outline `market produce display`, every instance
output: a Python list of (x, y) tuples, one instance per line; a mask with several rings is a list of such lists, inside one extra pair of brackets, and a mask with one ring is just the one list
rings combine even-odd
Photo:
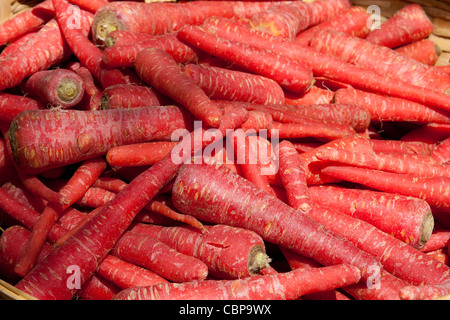
[(24, 5), (13, 1), (0, 25), (0, 299), (81, 300), (414, 300), (450, 299), (450, 1), (305, 0), (301, 1), (171, 1), (43, 0)]

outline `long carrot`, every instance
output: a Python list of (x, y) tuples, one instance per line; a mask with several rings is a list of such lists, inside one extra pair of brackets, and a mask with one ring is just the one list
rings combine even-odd
[(22, 83), (21, 88), (22, 92), (30, 97), (39, 99), (55, 107), (70, 108), (76, 106), (82, 99), (85, 91), (84, 88), (83, 79), (75, 72), (65, 69), (55, 69), (51, 70), (44, 70), (36, 72), (33, 74)]
[(211, 99), (218, 100), (223, 100), (244, 101), (265, 104), (280, 104), (285, 102), (285, 95), (280, 85), (273, 80), (268, 78), (248, 73), (216, 67), (198, 65), (194, 64), (189, 64), (183, 67), (183, 71), (191, 77), (206, 93)]
[[(308, 46), (304, 46), (291, 42), (283, 41), (278, 37), (270, 36), (270, 35), (233, 22), (232, 19), (210, 18), (202, 25), (206, 30), (220, 37), (231, 40), (238, 41), (288, 56), (292, 59), (310, 67), (313, 71), (314, 75), (349, 84), (356, 88), (362, 88), (374, 92), (397, 97), (440, 108), (450, 111), (450, 104), (447, 95), (442, 94), (430, 89), (409, 85), (403, 82), (392, 80), (376, 73), (342, 61), (329, 55), (321, 53)], [(178, 36), (182, 37), (187, 41), (187, 36), (179, 32)]]
[(134, 84), (117, 84), (102, 90), (100, 100), (100, 109), (136, 108), (137, 107), (166, 105), (168, 101), (160, 94), (152, 88), (147, 86)]
[(29, 170), (43, 171), (47, 168), (61, 166), (105, 154), (111, 147), (115, 146), (154, 140), (170, 140), (174, 130), (189, 128), (188, 113), (180, 108), (173, 106), (163, 106), (159, 107), (147, 107), (128, 109), (120, 109), (85, 111), (75, 110), (31, 110), (23, 112), (11, 123), (8, 137), (15, 163), (22, 171)]
[[(357, 249), (343, 238), (331, 232), (305, 215), (301, 214), (280, 200), (255, 186), (250, 182), (229, 170), (223, 165), (209, 164), (205, 162), (201, 164), (185, 164), (177, 176), (172, 191), (172, 200), (175, 207), (182, 212), (193, 215), (199, 219), (253, 230), (262, 236), (265, 240), (285, 246), (300, 253), (313, 258), (325, 265), (337, 264), (347, 262), (359, 267), (366, 277), (368, 265), (379, 266), (378, 262), (369, 255)], [(219, 203), (228, 203), (223, 206)]]
[(440, 297), (450, 295), (450, 282), (446, 283), (441, 285), (434, 285), (412, 286), (408, 286), (401, 289), (400, 294), (400, 298), (403, 300), (428, 300), (435, 299)]
[(404, 99), (385, 96), (356, 89), (350, 88), (348, 89), (340, 89), (335, 92), (334, 99), (334, 103), (358, 103), (365, 107), (370, 113), (371, 119), (382, 121), (406, 121), (425, 122), (446, 123), (450, 123), (450, 112), (438, 109)]
[(213, 55), (234, 63), (248, 70), (276, 81), (280, 86), (290, 91), (301, 93), (307, 92), (313, 83), (313, 76), (310, 68), (294, 61), (286, 56), (235, 41), (226, 40), (215, 36), (208, 33), (198, 26), (185, 26), (178, 32), (178, 36), (206, 52)]
[(361, 184), (382, 191), (401, 194), (403, 195), (416, 197), (424, 200), (428, 202), (432, 208), (436, 207), (443, 210), (447, 210), (450, 205), (448, 185), (449, 181), (449, 177), (421, 178), (411, 174), (401, 174), (382, 171), (378, 170), (361, 168), (349, 166), (328, 166), (322, 169), (322, 172), (336, 178)]
[(25, 33), (32, 31), (37, 29), (46, 23), (53, 18), (55, 14), (52, 3), (52, 0), (46, 0), (21, 13), (18, 14), (4, 22), (0, 26), (0, 44), (5, 44), (8, 42), (17, 38)]
[(171, 299), (176, 300), (216, 300), (220, 299), (233, 300), (294, 300), (307, 293), (338, 288), (345, 285), (358, 282), (360, 278), (360, 272), (357, 268), (343, 264), (341, 265), (331, 266), (322, 268), (304, 269), (299, 269), (288, 272), (275, 275), (262, 275), (236, 280), (215, 280), (197, 281), (180, 284), (170, 284), (128, 289), (122, 291), (115, 296), (115, 300), (151, 300), (149, 299), (167, 300)]
[(342, 13), (343, 10), (350, 7), (350, 2), (346, 0), (333, 1), (323, 0), (308, 3), (298, 2), (275, 4), (267, 9), (251, 17), (249, 23), (255, 29), (288, 39), (293, 40), (299, 32)]
[[(310, 46), (320, 52), (331, 55), (349, 63), (354, 64), (372, 71), (409, 84), (422, 87), (429, 87), (439, 92), (448, 94), (450, 91), (450, 77), (435, 69), (431, 66), (420, 63), (389, 48), (373, 44), (364, 39), (361, 39), (341, 32), (337, 32), (329, 30), (320, 30), (310, 42)], [(381, 58), (385, 63), (382, 64), (376, 63)], [(354, 53), (357, 48), (358, 53)]]
[(338, 14), (310, 28), (299, 33), (293, 40), (297, 43), (305, 45), (308, 45), (311, 38), (321, 29), (330, 29), (351, 34), (351, 35), (364, 38), (369, 34), (370, 30), (367, 25), (367, 22), (370, 16), (367, 11), (360, 7), (354, 6)]
[(176, 227), (165, 227), (148, 224), (134, 224), (129, 230), (152, 237), (153, 237), (182, 253), (193, 256), (201, 260), (208, 265), (209, 273), (217, 277), (226, 278), (242, 278), (256, 275), (262, 269), (269, 266), (270, 259), (265, 251), (265, 244), (261, 237), (255, 233), (249, 230), (218, 224), (209, 226), (205, 226), (204, 232), (198, 230), (191, 227), (180, 226)]
[(92, 31), (93, 35), (94, 43), (101, 45), (111, 31), (118, 30), (132, 31), (157, 35), (176, 31), (184, 25), (188, 24), (190, 25), (201, 24), (206, 18), (211, 16), (242, 17), (248, 17), (259, 11), (263, 10), (272, 4), (270, 1), (204, 1), (180, 4), (168, 3), (152, 3), (114, 2), (109, 4), (98, 10), (94, 19)]
[(160, 92), (186, 107), (193, 115), (210, 126), (215, 127), (219, 126), (222, 114), (221, 110), (209, 99), (201, 88), (187, 75), (183, 72), (181, 68), (171, 56), (163, 50), (156, 48), (149, 48), (140, 52), (136, 57), (135, 68), (140, 78)]
[(427, 202), (413, 197), (402, 196), (397, 194), (368, 190), (341, 187), (329, 185), (330, 186), (310, 186), (308, 190), (311, 198), (314, 203), (319, 203), (328, 208), (333, 208), (347, 214), (370, 223), (386, 233), (390, 234), (416, 248), (421, 248), (426, 245), (432, 234), (434, 223), (431, 209)]
[(423, 39), (430, 35), (434, 28), (432, 23), (421, 6), (418, 4), (409, 4), (400, 9), (389, 19), (378, 28), (371, 31), (366, 38), (369, 42), (382, 46), (393, 48), (415, 41)]

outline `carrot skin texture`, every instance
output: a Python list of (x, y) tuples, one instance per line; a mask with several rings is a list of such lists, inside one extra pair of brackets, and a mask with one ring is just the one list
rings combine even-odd
[(205, 263), (198, 259), (181, 253), (155, 238), (132, 232), (125, 232), (116, 243), (111, 253), (119, 258), (147, 269), (151, 270), (166, 279), (175, 282), (185, 282), (197, 280), (204, 280), (208, 274), (208, 268)]
[[(175, 207), (182, 212), (193, 215), (199, 219), (249, 229), (261, 235), (265, 240), (285, 246), (300, 253), (311, 257), (325, 265), (344, 263), (350, 263), (359, 267), (364, 276), (369, 265), (379, 266), (379, 262), (369, 255), (359, 250), (342, 237), (338, 236), (305, 215), (296, 213), (298, 212), (275, 197), (268, 194), (248, 181), (229, 170), (225, 166), (204, 163), (200, 164), (187, 164), (183, 166), (176, 178), (172, 191), (172, 200)], [(226, 206), (217, 205), (221, 198), (228, 202)], [(323, 246), (318, 245), (317, 241), (321, 242)], [(205, 181), (210, 182), (202, 186)], [(201, 181), (196, 177), (202, 177)]]
[(410, 245), (418, 249), (423, 247), (427, 242), (430, 239), (434, 224), (430, 206), (424, 201), (416, 198), (369, 190), (352, 189), (334, 186), (310, 186), (309, 190), (312, 201), (319, 203), (328, 208), (333, 208), (349, 215), (370, 223), (386, 233), (390, 234)]
[(152, 88), (145, 86), (133, 84), (117, 84), (109, 87), (101, 91), (100, 106), (99, 104), (100, 109), (108, 109), (131, 108), (150, 106), (157, 106), (166, 105), (168, 101)]
[(219, 38), (207, 32), (198, 26), (185, 26), (178, 33), (178, 37), (208, 53), (234, 63), (251, 71), (276, 81), (280, 86), (290, 91), (301, 93), (307, 92), (313, 83), (313, 76), (310, 68), (294, 61), (288, 57), (239, 42)]
[[(420, 63), (391, 49), (370, 43), (366, 40), (351, 36), (344, 33), (327, 30), (321, 30), (310, 42), (311, 47), (320, 52), (331, 55), (349, 63), (359, 66), (388, 77), (394, 79), (413, 85), (423, 87), (430, 87), (438, 92), (446, 94), (450, 92), (450, 77), (434, 69), (434, 67)], [(376, 63), (379, 59), (383, 59), (383, 64)], [(354, 53), (357, 48), (358, 54)]]
[(231, 19), (212, 18), (205, 21), (203, 27), (209, 32), (226, 39), (244, 42), (244, 43), (285, 55), (296, 61), (310, 67), (316, 77), (319, 76), (351, 85), (355, 87), (382, 94), (393, 96), (436, 107), (446, 110), (450, 110), (450, 103), (448, 100), (448, 96), (430, 89), (409, 85), (403, 82), (396, 81), (392, 81), (384, 76), (376, 73), (348, 63), (329, 55), (320, 52), (308, 46), (296, 44), (294, 42), (284, 41), (278, 37), (271, 36), (240, 24), (233, 23)]
[(92, 36), (95, 43), (101, 45), (106, 38), (109, 32), (116, 30), (121, 30), (145, 33), (156, 35), (165, 34), (179, 30), (184, 25), (200, 25), (208, 16), (244, 17), (248, 17), (268, 7), (272, 3), (268, 1), (201, 1), (203, 2), (178, 4), (168, 3), (150, 3), (116, 2), (110, 3), (97, 11), (93, 21)]
[[(47, 168), (64, 165), (105, 154), (113, 146), (156, 140), (170, 140), (172, 132), (177, 129), (185, 129), (190, 127), (188, 113), (178, 107), (172, 106), (163, 106), (159, 107), (147, 107), (128, 109), (116, 109), (87, 111), (73, 110), (32, 110), (21, 113), (11, 124), (8, 136), (15, 162), (21, 170), (42, 171)], [(46, 151), (42, 152), (42, 146)], [(124, 132), (128, 133), (125, 137)]]
[(189, 64), (183, 67), (183, 71), (191, 77), (206, 93), (212, 100), (225, 100), (244, 101), (263, 104), (282, 104), (285, 100), (284, 92), (278, 83), (268, 78), (241, 72), (215, 67), (211, 67), (192, 64)]
[(358, 103), (364, 106), (370, 113), (371, 119), (383, 121), (408, 121), (423, 122), (446, 123), (450, 123), (450, 112), (444, 110), (438, 109), (404, 99), (392, 97), (388, 97), (373, 93), (363, 91), (356, 89), (350, 88), (348, 89), (340, 89), (334, 93), (334, 99), (335, 103)]
[(160, 92), (186, 107), (193, 115), (210, 126), (215, 127), (219, 126), (222, 113), (220, 109), (209, 99), (201, 88), (188, 76), (183, 72), (181, 68), (171, 56), (163, 50), (156, 48), (149, 48), (140, 52), (136, 57), (135, 68), (140, 78)]
[(224, 300), (291, 300), (296, 299), (303, 295), (311, 292), (322, 291), (330, 289), (338, 288), (346, 284), (355, 283), (361, 278), (359, 270), (355, 267), (344, 264), (321, 268), (303, 269), (299, 269), (288, 272), (275, 275), (261, 275), (235, 280), (214, 280), (196, 281), (180, 284), (176, 284), (172, 283), (140, 288), (132, 288), (124, 290), (115, 296), (115, 300), (150, 300), (154, 299), (167, 300), (176, 300), (180, 299), (187, 300)]
[(433, 25), (426, 15), (422, 7), (417, 4), (410, 4), (398, 10), (393, 16), (380, 26), (380, 28), (373, 30), (367, 35), (366, 40), (374, 44), (390, 48), (394, 48), (415, 41), (423, 39), (430, 35), (433, 30)]
[(46, 0), (41, 3), (36, 5), (28, 10), (27, 10), (4, 22), (0, 26), (0, 44), (2, 45), (8, 42), (17, 38), (23, 34), (30, 31), (35, 30), (47, 22), (54, 17), (54, 11), (52, 3), (52, 0)]
[[(195, 257), (208, 265), (209, 273), (219, 277), (230, 279), (237, 278), (243, 278), (256, 275), (260, 269), (268, 266), (269, 259), (265, 253), (265, 245), (262, 238), (255, 233), (245, 229), (237, 228), (226, 225), (221, 225), (205, 226), (204, 233), (191, 227), (179, 226), (181, 227), (164, 227), (147, 224), (133, 224), (129, 231), (153, 237), (182, 253)], [(261, 264), (257, 259), (265, 260)]]
[(431, 40), (427, 39), (422, 40), (413, 42), (409, 44), (401, 46), (395, 49), (395, 51), (400, 53), (422, 63), (429, 65), (434, 66), (438, 59), (440, 53), (440, 49), (438, 49), (435, 43)]
[(83, 84), (83, 79), (75, 72), (65, 69), (55, 69), (53, 70), (45, 70), (39, 71), (30, 76), (21, 86), (22, 92), (30, 97), (39, 99), (55, 107), (70, 108), (76, 106), (82, 99), (85, 91)]

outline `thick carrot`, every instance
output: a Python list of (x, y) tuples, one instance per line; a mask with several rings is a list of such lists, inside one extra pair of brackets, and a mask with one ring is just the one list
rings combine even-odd
[(100, 46), (111, 31), (117, 30), (121, 30), (153, 34), (158, 35), (176, 31), (184, 25), (197, 25), (202, 23), (206, 18), (211, 16), (242, 17), (248, 17), (259, 11), (266, 9), (272, 3), (269, 1), (203, 1), (180, 4), (166, 3), (113, 2), (98, 10), (94, 18), (92, 31), (94, 42)]
[(250, 71), (274, 80), (282, 87), (287, 90), (299, 93), (307, 92), (314, 82), (312, 73), (310, 68), (294, 61), (288, 57), (266, 50), (252, 46), (236, 41), (232, 41), (220, 38), (207, 32), (199, 26), (185, 26), (178, 33), (179, 37), (206, 52), (213, 55), (234, 63)]
[(120, 46), (133, 44), (137, 42), (142, 42), (147, 40), (151, 40), (155, 39), (155, 35), (150, 34), (146, 33), (137, 32), (122, 30), (116, 30), (109, 32), (104, 42), (105, 49), (111, 47), (116, 46)]
[(343, 9), (348, 9), (351, 5), (349, 1), (345, 0), (333, 1), (321, 0), (308, 3), (298, 2), (275, 4), (267, 9), (251, 17), (249, 23), (253, 28), (273, 35), (278, 36), (292, 40), (296, 37), (299, 32), (342, 13)]
[(283, 90), (278, 83), (271, 79), (257, 75), (239, 71), (216, 67), (189, 64), (183, 67), (183, 71), (191, 77), (205, 92), (211, 99), (218, 100), (223, 100), (244, 101), (262, 104), (282, 104), (285, 100), (285, 96)]
[(64, 0), (53, 0), (53, 4), (56, 14), (56, 18), (66, 41), (75, 56), (90, 70), (92, 74), (100, 83), (103, 89), (115, 84), (130, 83), (139, 82), (135, 74), (118, 69), (111, 69), (104, 66), (102, 61), (103, 57), (102, 51), (91, 42), (86, 34), (82, 30), (79, 25), (73, 23), (73, 14), (89, 17), (89, 28), (92, 24), (92, 14), (84, 10), (78, 8), (70, 4)]
[(52, 0), (46, 0), (41, 3), (36, 5), (29, 9), (23, 12), (18, 14), (4, 22), (0, 26), (0, 44), (5, 44), (10, 41), (15, 39), (26, 33), (37, 29), (41, 26), (49, 21), (55, 14), (52, 3)]
[(148, 106), (159, 106), (167, 104), (168, 100), (163, 97), (155, 90), (147, 86), (134, 84), (117, 84), (104, 89), (101, 94), (100, 103), (100, 109), (132, 108)]
[(289, 203), (290, 206), (299, 211), (306, 212), (312, 209), (312, 205), (307, 184), (306, 177), (305, 166), (299, 154), (291, 142), (287, 140), (283, 140), (278, 144), (279, 166), (279, 173), (283, 186), (286, 190)]
[(168, 281), (150, 270), (143, 268), (116, 257), (117, 256), (109, 255), (104, 258), (95, 273), (116, 285), (121, 289), (125, 289), (130, 287), (151, 285), (161, 283), (167, 283)]
[(77, 291), (75, 298), (80, 298), (84, 300), (112, 300), (116, 294), (118, 294), (121, 290), (120, 288), (104, 278), (95, 274), (89, 278), (83, 285), (79, 291)]
[[(364, 39), (357, 38), (347, 34), (330, 30), (320, 30), (310, 42), (310, 46), (320, 52), (328, 54), (338, 58), (344, 61), (367, 69), (385, 76), (413, 85), (423, 87), (429, 87), (439, 92), (448, 94), (450, 91), (450, 77), (442, 72), (435, 70), (433, 66), (426, 65), (403, 55), (389, 48), (382, 46), (373, 44)], [(377, 63), (381, 58), (385, 63), (381, 64)]]
[[(185, 164), (181, 169), (175, 180), (172, 192), (172, 200), (175, 207), (182, 212), (190, 214), (199, 219), (216, 223), (226, 224), (251, 230), (258, 233), (267, 241), (282, 245), (314, 259), (325, 265), (348, 263), (359, 267), (366, 277), (368, 265), (379, 266), (379, 262), (375, 261), (371, 256), (359, 250), (342, 237), (333, 233), (305, 215), (299, 213), (294, 209), (275, 197), (255, 186), (250, 182), (229, 170), (223, 165), (205, 163), (199, 164)], [(227, 205), (220, 205), (220, 203), (227, 203)]]
[(277, 132), (279, 139), (288, 139), (310, 137), (322, 138), (325, 139), (332, 140), (355, 134), (355, 131), (349, 126), (341, 125), (333, 123), (324, 123), (317, 120), (309, 119), (305, 117), (303, 123), (286, 123), (275, 121), (273, 121), (270, 132)]
[(413, 285), (426, 284), (439, 284), (450, 278), (450, 267), (443, 265), (431, 257), (400, 240), (380, 230), (371, 224), (360, 219), (352, 217), (332, 208), (328, 208), (319, 204), (315, 204), (313, 209), (306, 214), (316, 221), (322, 224), (334, 232), (345, 237), (361, 250), (368, 253), (377, 259), (383, 265), (384, 269), (399, 278)]
[(152, 47), (162, 49), (171, 55), (176, 62), (184, 64), (198, 61), (200, 53), (198, 49), (181, 41), (177, 37), (175, 32), (170, 34), (155, 36), (151, 39), (124, 45), (116, 45), (106, 48), (103, 52), (103, 62), (108, 66), (117, 68), (122, 67), (133, 67), (138, 53), (144, 49)]
[(130, 145), (114, 147), (109, 150), (106, 155), (106, 159), (109, 165), (114, 166), (134, 166), (151, 165), (162, 159), (167, 154), (173, 149), (177, 142), (175, 141), (157, 141), (138, 144), (130, 144)]
[(285, 103), (291, 105), (302, 105), (323, 104), (328, 104), (332, 103), (334, 92), (327, 89), (323, 89), (319, 87), (314, 84), (307, 93), (301, 94), (297, 94), (285, 91)]
[(389, 19), (378, 28), (371, 31), (366, 38), (369, 42), (382, 46), (393, 48), (415, 41), (423, 39), (429, 36), (433, 30), (433, 25), (423, 9), (419, 4), (410, 4), (400, 9)]
[(198, 259), (181, 253), (160, 241), (152, 237), (132, 232), (126, 232), (120, 238), (115, 245), (111, 252), (115, 256), (129, 262), (149, 269), (166, 279), (175, 282), (185, 282), (197, 280), (205, 280), (208, 274), (208, 268), (205, 263)]
[(441, 66), (436, 66), (435, 65), (436, 69), (440, 70), (440, 71), (445, 73), (449, 75), (450, 77), (450, 65), (445, 65)]
[[(213, 33), (217, 36), (231, 40), (238, 41), (288, 56), (292, 59), (310, 67), (312, 69), (315, 76), (323, 77), (370, 91), (378, 93), (406, 99), (423, 104), (441, 108), (446, 110), (450, 110), (450, 103), (447, 95), (439, 93), (431, 89), (414, 86), (398, 81), (394, 81), (384, 76), (343, 61), (332, 56), (319, 52), (308, 46), (299, 45), (292, 42), (284, 41), (278, 37), (270, 36), (269, 34), (235, 23), (230, 19), (212, 18), (204, 22), (203, 26), (208, 32)], [(185, 39), (183, 34), (177, 34)]]
[(301, 32), (292, 40), (298, 44), (308, 45), (310, 40), (319, 30), (326, 29), (330, 29), (351, 34), (351, 35), (364, 38), (369, 34), (370, 30), (367, 22), (370, 16), (367, 11), (360, 7), (353, 6), (331, 18)]
[(450, 138), (446, 138), (438, 143), (436, 145), (433, 149), (431, 155), (433, 157), (439, 161), (440, 163), (445, 164), (449, 161), (450, 161)]
[(406, 153), (422, 155), (431, 155), (434, 149), (434, 145), (427, 143), (410, 141), (388, 140), (378, 140), (373, 139), (369, 140), (372, 150), (377, 153)]
[(24, 44), (36, 34), (38, 30), (34, 30), (26, 33), (23, 35), (7, 44), (1, 52), (0, 55), (0, 59), (4, 59), (5, 58), (10, 54), (17, 50), (21, 46)]
[(390, 97), (374, 93), (367, 92), (357, 89), (350, 88), (346, 89), (340, 89), (335, 92), (334, 98), (334, 102), (343, 104), (350, 103), (357, 103), (365, 107), (370, 112), (371, 120), (388, 121), (406, 121), (425, 122), (446, 123), (450, 123), (450, 112), (428, 106), (404, 99), (394, 97)]
[(33, 266), (52, 227), (64, 210), (73, 204), (84, 195), (87, 190), (102, 173), (106, 168), (106, 162), (101, 158), (95, 158), (84, 161), (77, 169), (71, 178), (59, 192), (65, 201), (57, 204), (50, 203), (43, 211), (33, 228), (32, 233), (29, 239), (25, 250), (21, 258), (15, 267), (15, 272), (21, 276), (25, 276)]
[(182, 253), (198, 258), (208, 265), (209, 273), (217, 277), (230, 279), (235, 278), (242, 278), (256, 275), (262, 269), (269, 266), (270, 259), (265, 252), (265, 245), (263, 239), (255, 233), (249, 230), (218, 224), (205, 227), (204, 233), (191, 227), (180, 226), (176, 227), (165, 227), (148, 224), (134, 224), (129, 230), (155, 238)]
[(328, 166), (322, 169), (323, 173), (336, 178), (361, 184), (374, 189), (382, 191), (420, 198), (429, 203), (432, 208), (434, 207), (447, 211), (450, 205), (449, 192), (447, 187), (450, 178), (446, 177), (425, 178), (417, 177), (413, 174), (401, 174), (382, 171), (378, 170), (361, 168), (348, 166)]
[[(193, 131), (187, 139), (183, 139), (180, 143), (180, 147), (188, 145), (192, 152), (183, 157), (180, 164), (174, 163), (171, 156), (167, 156), (161, 161), (151, 167), (138, 176), (113, 199), (105, 206), (76, 233), (50, 254), (45, 260), (38, 264), (18, 283), (16, 287), (40, 299), (71, 299), (76, 291), (66, 285), (67, 278), (66, 266), (74, 265), (80, 267), (80, 283), (83, 284), (96, 270), (100, 262), (113, 247), (117, 241), (129, 226), (137, 214), (176, 174), (182, 163), (188, 159), (200, 149), (191, 143), (195, 135), (204, 131), (199, 129)], [(206, 146), (207, 141), (203, 140)]]
[(430, 300), (438, 298), (444, 296), (450, 295), (450, 282), (447, 281), (447, 283), (440, 285), (434, 285), (412, 286), (408, 286), (401, 289), (399, 294), (402, 300)]
[(410, 130), (400, 137), (400, 141), (406, 142), (410, 142), (423, 143), (434, 145), (449, 137), (450, 131), (450, 124), (446, 123), (437, 123), (432, 122), (421, 125), (422, 126)]
[(439, 56), (441, 51), (433, 41), (429, 39), (425, 39), (417, 41), (399, 47), (394, 50), (400, 53), (422, 63), (434, 66)]
[(180, 108), (173, 106), (162, 106), (160, 107), (147, 107), (128, 109), (120, 109), (85, 111), (75, 110), (33, 110), (22, 112), (11, 124), (8, 137), (15, 163), (22, 170), (43, 171), (48, 168), (61, 166), (105, 154), (111, 147), (115, 146), (154, 140), (170, 140), (174, 130), (189, 128), (188, 113)]
[(370, 223), (379, 229), (403, 241), (416, 248), (422, 248), (431, 237), (434, 225), (431, 209), (427, 202), (416, 198), (389, 193), (370, 190), (347, 188), (329, 185), (330, 186), (309, 186), (309, 195), (314, 203), (319, 203), (328, 208), (333, 208), (347, 214)]
[(280, 273), (276, 275), (262, 275), (236, 280), (215, 280), (197, 281), (180, 284), (165, 284), (146, 287), (125, 289), (115, 296), (115, 300), (148, 300), (152, 299), (167, 300), (177, 300), (181, 299), (186, 300), (256, 300), (294, 300), (308, 293), (338, 288), (348, 284), (357, 283), (361, 277), (360, 272), (357, 268), (344, 264), (321, 268), (303, 269), (299, 269), (284, 273)]
[(82, 99), (85, 91), (82, 78), (75, 72), (65, 69), (54, 69), (52, 70), (44, 70), (34, 73), (21, 84), (21, 89), (24, 94), (36, 99), (39, 99), (49, 104), (54, 107), (70, 108), (76, 106)]
[(431, 235), (425, 246), (420, 249), (423, 252), (428, 252), (440, 249), (442, 249), (449, 245), (450, 241), (450, 230), (447, 229), (438, 224), (436, 224), (432, 234)]

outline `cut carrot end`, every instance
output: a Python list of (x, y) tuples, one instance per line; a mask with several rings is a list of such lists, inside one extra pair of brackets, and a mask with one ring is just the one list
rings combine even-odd
[(430, 237), (434, 229), (434, 220), (433, 216), (430, 211), (424, 218), (421, 225), (421, 230), (420, 235), (419, 244), (421, 247), (425, 245)]
[(266, 253), (263, 247), (259, 245), (257, 245), (252, 248), (249, 254), (248, 262), (247, 267), (250, 274), (258, 274), (260, 270), (264, 269), (268, 267), (271, 261), (269, 257)]
[(71, 79), (65, 79), (67, 80), (63, 80), (57, 88), (57, 94), (58, 98), (65, 102), (69, 102), (74, 100), (78, 95), (80, 91), (80, 87), (79, 86), (76, 82)]

